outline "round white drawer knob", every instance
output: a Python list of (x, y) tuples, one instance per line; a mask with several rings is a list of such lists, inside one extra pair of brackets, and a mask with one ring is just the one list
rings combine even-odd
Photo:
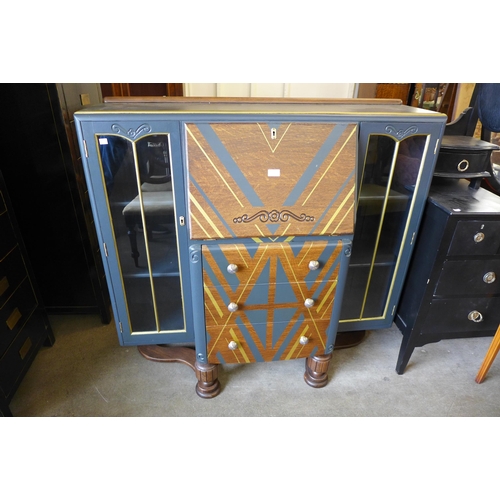
[(238, 270), (238, 266), (235, 264), (229, 264), (227, 267), (227, 271), (231, 274), (235, 274)]
[(304, 303), (305, 307), (310, 308), (314, 306), (314, 300), (310, 298), (307, 298)]
[(308, 266), (310, 270), (316, 270), (318, 269), (320, 265), (318, 261), (314, 260), (311, 260), (313, 261), (310, 261)]
[(230, 343), (229, 341), (228, 347), (229, 349), (234, 351), (235, 350), (239, 347), (238, 346), (237, 342), (233, 341), (231, 341)]
[(232, 302), (228, 305), (228, 309), (230, 312), (234, 312), (238, 310), (238, 304)]
[(299, 342), (301, 345), (305, 345), (308, 344), (309, 340), (309, 338), (305, 336), (301, 336), (299, 340)]

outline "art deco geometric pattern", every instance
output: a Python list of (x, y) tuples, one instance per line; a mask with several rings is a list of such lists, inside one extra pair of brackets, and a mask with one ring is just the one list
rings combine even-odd
[(341, 123), (192, 123), (185, 126), (189, 180), (189, 210), (191, 239), (210, 239), (242, 237), (280, 237), (290, 235), (331, 235), (352, 234), (354, 223), (354, 201), (357, 125)]
[[(342, 249), (342, 241), (316, 241), (207, 245), (202, 247), (204, 293), (208, 359), (209, 363), (243, 363), (301, 358), (317, 353), (324, 353), (328, 346), (328, 328), (334, 302)], [(230, 264), (237, 265), (234, 273), (227, 272)], [(310, 262), (314, 268), (314, 260), (319, 264), (317, 269), (310, 269)], [(310, 308), (305, 305), (307, 299), (311, 299)]]

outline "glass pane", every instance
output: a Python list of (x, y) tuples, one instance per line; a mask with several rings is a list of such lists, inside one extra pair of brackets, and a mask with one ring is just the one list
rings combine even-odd
[(122, 137), (106, 135), (99, 137), (99, 147), (118, 258), (123, 280), (132, 333), (184, 329), (184, 319), (172, 188), (169, 139), (167, 135), (146, 136), (134, 143)]
[(426, 136), (413, 136), (398, 143), (392, 137), (372, 135), (369, 141), (364, 168), (362, 174), (352, 252), (342, 310), (342, 319), (378, 318), (384, 316), (408, 220), (411, 203), (421, 164), (426, 140)]

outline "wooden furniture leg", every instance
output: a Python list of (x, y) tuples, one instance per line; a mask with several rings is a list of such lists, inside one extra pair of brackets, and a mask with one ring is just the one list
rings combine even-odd
[(330, 361), (332, 358), (332, 353), (328, 354), (311, 356), (306, 359), (306, 370), (304, 374), (304, 378), (307, 384), (315, 388), (320, 388), (326, 386), (328, 379), (328, 375), (327, 373)]
[(159, 362), (180, 362), (189, 366), (194, 370), (198, 381), (195, 389), (198, 396), (207, 399), (215, 397), (220, 393), (221, 387), (218, 378), (218, 365), (203, 363), (199, 363), (196, 358), (194, 349), (187, 347), (179, 347), (155, 345), (148, 345), (144, 346), (138, 346), (138, 351), (148, 360)]
[(477, 375), (475, 380), (478, 384), (483, 381), (500, 349), (500, 325), (499, 325), (484, 359), (479, 371)]

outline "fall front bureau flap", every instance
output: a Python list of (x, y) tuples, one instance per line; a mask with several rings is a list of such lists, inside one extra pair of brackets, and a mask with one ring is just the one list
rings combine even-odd
[(191, 238), (200, 239), (243, 237), (272, 237), (288, 235), (331, 235), (352, 234), (354, 223), (354, 200), (357, 130), (357, 124), (333, 123), (190, 123), (185, 126), (189, 180), (189, 210)]

